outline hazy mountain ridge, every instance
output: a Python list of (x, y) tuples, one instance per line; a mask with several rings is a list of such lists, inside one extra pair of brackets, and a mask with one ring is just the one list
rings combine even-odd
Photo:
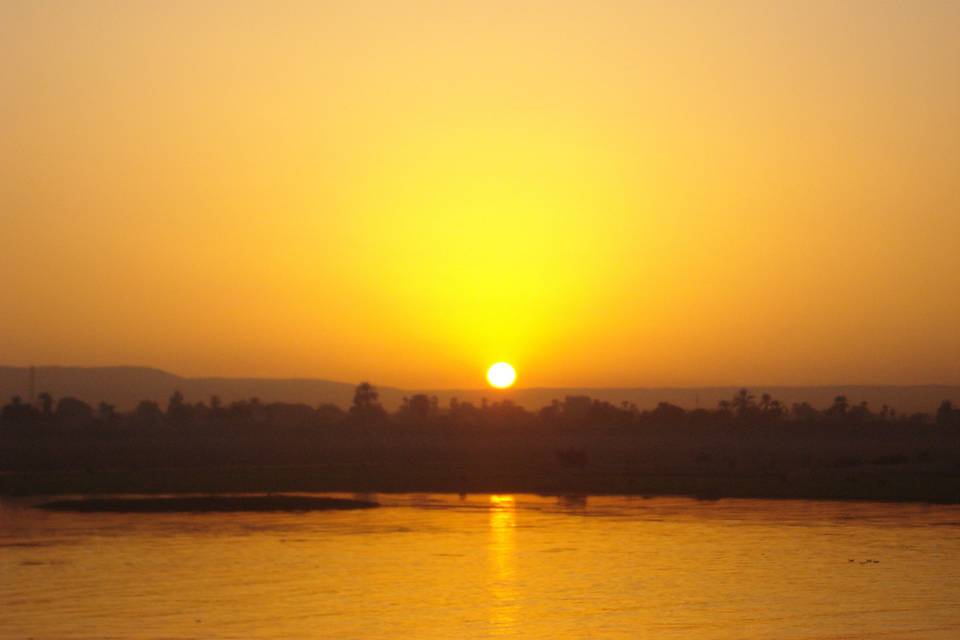
[[(299, 402), (313, 406), (330, 401), (345, 408), (351, 402), (355, 383), (306, 378), (259, 378), (185, 377), (154, 368), (133, 366), (93, 367), (43, 366), (35, 368), (34, 393), (49, 392), (56, 398), (72, 396), (93, 404), (105, 401), (122, 410), (132, 409), (140, 400), (149, 399), (163, 404), (175, 390), (181, 391), (189, 402), (207, 401), (211, 395), (218, 395), (225, 402), (256, 397), (265, 402)], [(382, 401), (389, 410), (397, 407), (405, 396), (417, 393), (436, 395), (443, 406), (452, 398), (477, 403), (507, 398), (530, 409), (535, 409), (568, 395), (584, 395), (614, 403), (632, 402), (642, 409), (652, 408), (659, 402), (668, 402), (687, 408), (714, 408), (720, 400), (729, 400), (740, 386), (728, 386), (685, 388), (622, 387), (614, 388), (520, 388), (503, 391), (484, 389), (409, 390), (379, 386)], [(835, 385), (809, 386), (747, 386), (756, 395), (767, 393), (787, 404), (806, 401), (817, 407), (827, 407), (836, 395), (845, 394), (853, 405), (865, 400), (875, 410), (886, 404), (901, 412), (933, 412), (942, 400), (960, 400), (960, 385)], [(15, 394), (27, 399), (30, 393), (30, 368), (0, 366), (0, 399), (4, 402)]]

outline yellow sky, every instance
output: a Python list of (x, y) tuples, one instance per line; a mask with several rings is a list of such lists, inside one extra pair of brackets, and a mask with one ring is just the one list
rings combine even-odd
[(0, 3), (0, 256), (0, 362), (11, 364), (149, 364), (189, 375), (310, 376), (412, 387), (479, 387), (489, 362), (514, 362), (522, 386), (879, 383), (960, 382), (960, 2), (641, 2), (637, 1), (43, 2)]

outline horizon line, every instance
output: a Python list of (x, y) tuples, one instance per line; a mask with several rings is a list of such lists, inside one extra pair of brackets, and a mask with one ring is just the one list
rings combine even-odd
[(790, 384), (776, 383), (758, 383), (744, 384), (740, 383), (695, 385), (627, 386), (621, 385), (599, 386), (580, 385), (534, 386), (514, 386), (504, 389), (480, 386), (476, 387), (403, 387), (378, 383), (371, 379), (362, 379), (352, 382), (320, 377), (247, 375), (243, 376), (217, 375), (185, 375), (152, 365), (121, 364), (113, 365), (70, 365), (58, 364), (22, 365), (0, 364), (0, 369), (88, 369), (92, 370), (127, 369), (136, 369), (153, 371), (185, 380), (245, 380), (268, 381), (298, 381), (321, 382), (349, 386), (355, 386), (363, 382), (367, 382), (380, 389), (414, 393), (426, 391), (447, 393), (456, 392), (481, 392), (488, 391), (500, 394), (523, 391), (542, 391), (572, 389), (584, 390), (609, 391), (629, 390), (637, 391), (690, 390), (762, 389), (820, 388), (881, 387), (960, 387), (960, 383), (936, 382), (897, 383), (881, 382), (872, 383), (866, 382)]

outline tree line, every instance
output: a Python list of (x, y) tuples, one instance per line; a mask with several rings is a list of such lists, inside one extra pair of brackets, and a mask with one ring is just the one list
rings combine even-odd
[(143, 399), (133, 411), (121, 412), (105, 401), (94, 406), (71, 396), (55, 400), (49, 393), (40, 393), (33, 403), (16, 396), (0, 410), (0, 424), (5, 432), (26, 434), (59, 431), (105, 430), (112, 431), (242, 425), (282, 428), (353, 427), (545, 427), (572, 428), (646, 426), (677, 426), (811, 424), (845, 426), (884, 424), (960, 426), (960, 410), (945, 399), (933, 413), (900, 413), (885, 404), (876, 411), (865, 402), (854, 404), (844, 395), (837, 395), (830, 406), (817, 409), (805, 401), (788, 406), (765, 393), (757, 397), (744, 388), (712, 409), (698, 408), (690, 410), (662, 401), (654, 409), (642, 410), (628, 401), (618, 404), (573, 394), (533, 412), (506, 399), (491, 402), (484, 400), (479, 404), (452, 399), (443, 407), (436, 397), (418, 393), (404, 398), (401, 406), (391, 413), (382, 406), (376, 387), (365, 381), (356, 387), (351, 405), (345, 409), (327, 402), (317, 406), (280, 402), (265, 403), (256, 398), (225, 403), (216, 395), (206, 401), (190, 402), (176, 390), (164, 405)]

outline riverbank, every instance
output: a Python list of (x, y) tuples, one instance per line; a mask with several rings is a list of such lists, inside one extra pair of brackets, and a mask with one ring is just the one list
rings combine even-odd
[(595, 469), (567, 469), (547, 474), (537, 474), (535, 469), (503, 468), (482, 473), (438, 465), (402, 466), (330, 465), (318, 466), (129, 469), (0, 473), (0, 495), (16, 496), (126, 494), (269, 493), (288, 492), (393, 493), (525, 493), (551, 495), (613, 495), (686, 496), (709, 500), (727, 498), (850, 500), (960, 504), (960, 473), (882, 468), (820, 469), (787, 473), (644, 473)]
[(87, 513), (164, 513), (187, 512), (260, 512), (293, 511), (346, 510), (374, 508), (379, 506), (376, 502), (352, 499), (282, 495), (270, 495), (249, 496), (219, 496), (215, 495), (180, 497), (77, 499), (60, 500), (38, 504), (34, 507), (45, 510)]

